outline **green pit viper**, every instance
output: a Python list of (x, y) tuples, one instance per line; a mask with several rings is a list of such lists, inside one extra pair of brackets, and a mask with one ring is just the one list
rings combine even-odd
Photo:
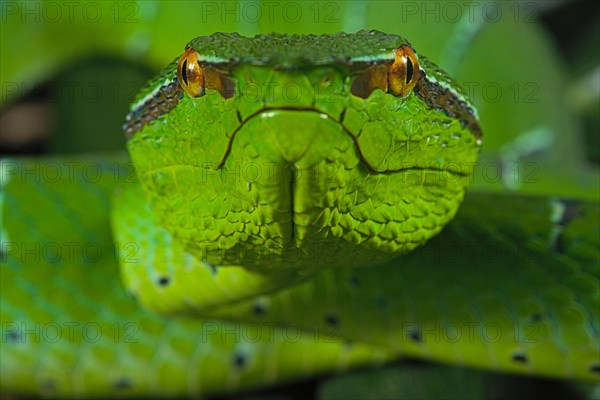
[(595, 381), (600, 377), (599, 265), (596, 204), (583, 201), (469, 193), (460, 208), (483, 138), (475, 110), (457, 84), (400, 36), (373, 31), (314, 36), (271, 34), (248, 38), (233, 34), (215, 34), (191, 40), (182, 56), (175, 60), (138, 95), (124, 125), (134, 169), (125, 156), (75, 156), (50, 159), (2, 160), (1, 377), (3, 393), (52, 396), (188, 396), (245, 390), (332, 371), (409, 357), (517, 373)]

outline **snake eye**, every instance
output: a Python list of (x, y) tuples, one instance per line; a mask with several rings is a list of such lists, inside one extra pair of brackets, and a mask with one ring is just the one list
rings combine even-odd
[(225, 100), (235, 95), (235, 86), (232, 80), (219, 70), (213, 66), (205, 64), (201, 64), (199, 60), (199, 53), (192, 48), (188, 48), (181, 57), (178, 62), (177, 71), (178, 80), (180, 85), (189, 96), (194, 97), (199, 97), (204, 95), (207, 88), (217, 90)]
[(363, 98), (367, 98), (375, 89), (379, 89), (385, 92), (388, 92), (397, 97), (403, 97), (409, 94), (416, 84), (419, 78), (419, 65), (417, 57), (410, 47), (404, 45), (395, 50), (395, 60), (391, 65), (381, 63), (373, 65), (368, 68), (355, 77), (351, 87), (351, 93), (356, 96)]
[(186, 93), (192, 97), (199, 97), (205, 94), (205, 74), (204, 67), (199, 62), (197, 52), (191, 48), (188, 48), (181, 57), (178, 63), (177, 70), (177, 75), (179, 83)]
[(417, 57), (410, 47), (403, 45), (396, 50), (396, 57), (394, 62), (390, 67), (388, 73), (388, 91), (395, 96), (400, 97), (406, 96), (415, 86), (419, 78), (419, 65)]

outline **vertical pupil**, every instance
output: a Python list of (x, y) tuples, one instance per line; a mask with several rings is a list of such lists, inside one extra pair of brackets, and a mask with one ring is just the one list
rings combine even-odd
[(188, 85), (187, 72), (187, 60), (186, 58), (183, 62), (181, 70), (181, 75), (186, 85)]
[(414, 74), (413, 65), (410, 59), (411, 58), (407, 58), (406, 69), (406, 83), (408, 84), (411, 80)]

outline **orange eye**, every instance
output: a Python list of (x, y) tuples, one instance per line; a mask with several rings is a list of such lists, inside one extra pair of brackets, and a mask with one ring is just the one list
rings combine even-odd
[(388, 73), (388, 91), (395, 96), (400, 97), (406, 96), (415, 86), (419, 78), (419, 64), (416, 56), (410, 47), (403, 45), (396, 50), (396, 57), (394, 62), (390, 67)]
[(188, 48), (181, 57), (178, 63), (177, 71), (177, 75), (179, 83), (186, 93), (192, 97), (199, 97), (204, 95), (205, 91), (205, 74), (204, 67), (199, 63), (198, 54), (194, 49)]
[(373, 65), (369, 67), (354, 78), (351, 88), (351, 93), (356, 96), (366, 99), (376, 88), (389, 93), (397, 97), (403, 97), (408, 95), (415, 86), (419, 78), (419, 64), (416, 56), (410, 47), (404, 45), (395, 50), (395, 60), (391, 65), (382, 63)]

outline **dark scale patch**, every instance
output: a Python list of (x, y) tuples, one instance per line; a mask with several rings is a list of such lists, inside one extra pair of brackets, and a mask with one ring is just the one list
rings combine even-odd
[(12, 343), (20, 342), (21, 340), (21, 336), (20, 332), (14, 331), (10, 331), (12, 332), (7, 332), (5, 336), (7, 342), (14, 342)]
[(128, 289), (126, 291), (127, 296), (134, 300), (137, 300), (137, 293), (134, 292)]
[(147, 125), (175, 107), (183, 96), (183, 91), (178, 82), (176, 75), (169, 84), (161, 86), (159, 90), (155, 92), (153, 96), (143, 103), (129, 112), (123, 125), (123, 130), (126, 138), (130, 139), (135, 133), (140, 131)]
[[(414, 89), (415, 94), (425, 102), (429, 107), (443, 112), (450, 117), (459, 119), (463, 127), (469, 129), (479, 141), (482, 137), (482, 131), (476, 118), (473, 110), (463, 101), (458, 98), (456, 94), (435, 82), (428, 79), (424, 71), (420, 71), (420, 77)], [(452, 82), (448, 77), (447, 81)]]
[(542, 316), (541, 314), (537, 313), (532, 315), (531, 316), (529, 320), (532, 323), (536, 323), (541, 321), (543, 317)]
[(244, 368), (247, 363), (247, 358), (244, 354), (238, 353), (236, 354), (235, 354), (233, 359), (233, 363), (236, 368), (240, 369)]
[(129, 378), (125, 377), (121, 377), (113, 383), (113, 388), (117, 390), (123, 390), (131, 388), (133, 386), (131, 381)]
[(161, 276), (163, 277), (159, 277), (157, 282), (158, 282), (159, 285), (165, 287), (163, 286), (167, 286), (170, 282), (170, 278), (166, 276)]
[(213, 276), (216, 275), (217, 275), (218, 271), (217, 266), (213, 265), (215, 264), (206, 263), (207, 267), (210, 269)]
[(333, 326), (337, 326), (339, 323), (339, 318), (334, 314), (328, 314), (325, 319), (326, 323), (329, 325)]
[(594, 364), (590, 366), (589, 369), (592, 373), (600, 374), (600, 364)]
[(264, 315), (266, 312), (266, 308), (264, 304), (257, 302), (258, 303), (254, 303), (252, 307), (252, 310), (255, 315), (260, 316)]
[(389, 303), (388, 298), (385, 296), (381, 295), (381, 296), (377, 298), (376, 302), (377, 306), (380, 310), (387, 310)]
[(339, 117), (339, 122), (342, 123), (343, 123), (346, 115), (346, 108), (344, 108), (341, 113)]
[(516, 362), (523, 363), (527, 363), (528, 360), (526, 355), (523, 353), (516, 353), (512, 355), (512, 360)]
[(351, 287), (358, 287), (359, 285), (359, 281), (356, 275), (352, 274), (353, 275), (350, 275), (348, 279), (348, 283), (349, 283)]
[(414, 330), (410, 330), (408, 333), (409, 338), (416, 343), (422, 343), (423, 341), (422, 336), (419, 330), (413, 329)]

